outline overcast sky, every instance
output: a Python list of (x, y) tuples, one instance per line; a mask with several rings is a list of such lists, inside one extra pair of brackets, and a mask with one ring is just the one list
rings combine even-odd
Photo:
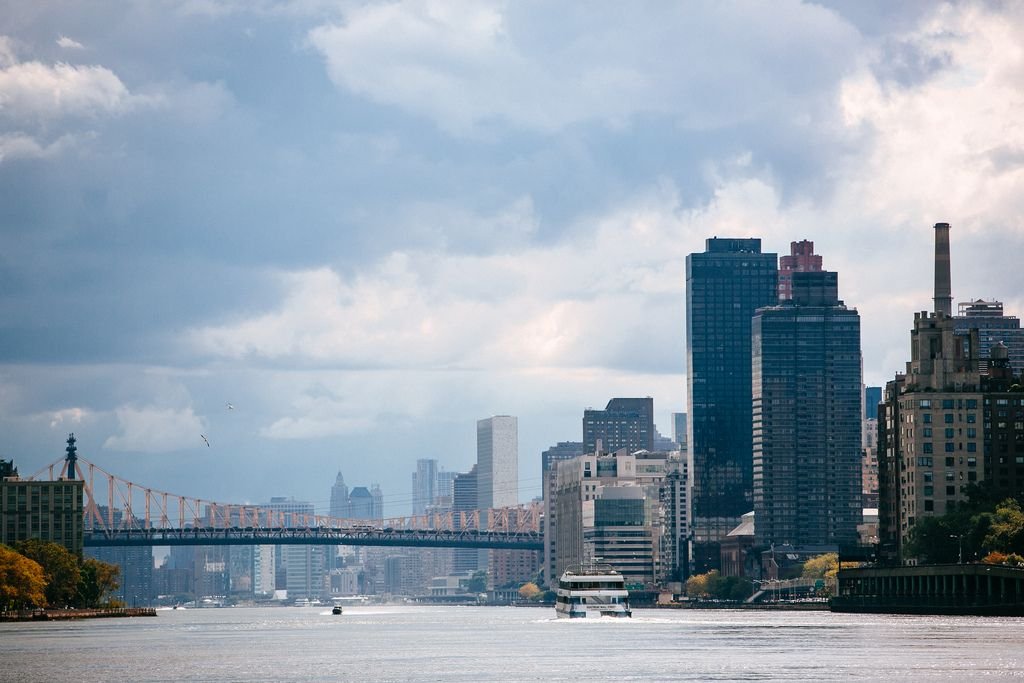
[(241, 0), (9, 2), (0, 3), (0, 453), (26, 475), (61, 456), (68, 431), (75, 431), (83, 457), (144, 486), (227, 502), (254, 502), (289, 494), (325, 507), (338, 469), (350, 485), (381, 484), (388, 514), (408, 513), (415, 459), (434, 457), (448, 470), (466, 470), (475, 460), (475, 420), (499, 413), (519, 416), (521, 500), (539, 494), (539, 452), (558, 441), (580, 440), (582, 411), (616, 396), (653, 396), (660, 431), (671, 434), (669, 412), (685, 410), (685, 257), (712, 235), (762, 237), (764, 250), (787, 254), (790, 240), (812, 239), (827, 269), (839, 271), (840, 296), (862, 316), (865, 381), (877, 386), (905, 366), (914, 311), (931, 308), (932, 224), (952, 223), (953, 299), (999, 298), (1011, 314), (1024, 314), (1024, 13), (1020, 3), (834, 2), (361, 2)]

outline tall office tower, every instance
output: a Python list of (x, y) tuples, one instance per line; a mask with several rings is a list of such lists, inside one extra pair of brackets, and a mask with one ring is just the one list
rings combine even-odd
[[(274, 553), (275, 569), (278, 574), (283, 573), (283, 586), (279, 581), (274, 581), (278, 586), (287, 589), (289, 599), (321, 597), (325, 587), (326, 563), (324, 546), (310, 546), (288, 545), (278, 547)], [(282, 497), (272, 497), (270, 501), (260, 507), (282, 517), (278, 522), (290, 526), (310, 524), (314, 511), (314, 505), (310, 502)]]
[[(151, 604), (151, 598), (155, 597), (153, 575), (154, 569), (153, 550), (150, 546), (135, 547), (131, 546), (119, 547), (118, 546), (85, 548), (85, 556), (120, 567), (119, 585), (113, 596), (123, 601), (126, 606), (133, 607)], [(124, 510), (114, 507), (111, 515), (109, 506), (99, 505), (96, 512), (105, 520), (112, 519), (114, 527), (120, 527), (125, 520)], [(134, 524), (141, 528), (143, 522), (135, 517)]]
[(883, 392), (881, 387), (866, 387), (864, 391), (865, 395), (865, 406), (864, 410), (865, 418), (878, 420), (878, 407), (882, 400), (882, 394)]
[(287, 595), (290, 600), (305, 598), (310, 600), (326, 597), (327, 589), (326, 577), (327, 573), (325, 546), (315, 545), (284, 545), (282, 551), (286, 568), (286, 585)]
[(631, 452), (642, 450), (654, 451), (655, 430), (653, 416), (653, 398), (612, 398), (604, 410), (586, 409), (583, 418), (583, 440), (585, 452), (591, 453), (596, 451), (598, 439), (602, 444), (602, 450), (606, 452), (614, 452), (624, 448)]
[(557, 540), (553, 531), (557, 524), (557, 510), (554, 504), (557, 464), (578, 457), (584, 453), (584, 444), (580, 442), (561, 442), (542, 452), (542, 478), (545, 528), (552, 533), (544, 533), (543, 580), (546, 586), (553, 587), (557, 585), (557, 576), (555, 572), (554, 560), (557, 552)]
[(796, 272), (822, 272), (822, 256), (814, 254), (814, 242), (806, 240), (791, 242), (791, 251), (789, 255), (784, 255), (779, 258), (778, 287), (779, 300), (784, 301), (792, 298), (792, 275)]
[(275, 557), (279, 547), (268, 545), (264, 546), (255, 546), (253, 562), (253, 592), (256, 598), (267, 598), (273, 596), (276, 587), (275, 582)]
[[(464, 526), (462, 520), (463, 516), (468, 516), (478, 511), (478, 466), (474, 465), (468, 473), (461, 473), (457, 475), (453, 483), (453, 503), (454, 523), (457, 529)], [(454, 550), (453, 565), (454, 571), (472, 571), (477, 569), (479, 565), (479, 553), (474, 549), (459, 548)]]
[(763, 547), (788, 544), (796, 547), (856, 544), (862, 516), (861, 466), (862, 460), (862, 402), (860, 324), (858, 311), (846, 307), (838, 297), (838, 275), (833, 272), (792, 272), (791, 299), (758, 310), (752, 319), (753, 431), (753, 490), (756, 545)]
[(331, 487), (330, 506), (330, 516), (334, 518), (341, 519), (348, 518), (350, 514), (349, 505), (349, 491), (340, 470), (336, 477), (335, 484)]
[[(478, 504), (482, 516), (492, 509), (518, 505), (518, 447), (517, 418), (512, 416), (496, 416), (477, 421)], [(488, 550), (480, 550), (478, 554), (478, 568), (489, 569), (493, 552)]]
[(672, 438), (679, 445), (679, 449), (683, 451), (688, 451), (687, 434), (687, 413), (671, 413), (673, 429)]
[(437, 475), (437, 486), (433, 503), (438, 509), (451, 509), (453, 504), (454, 488), (454, 482), (459, 473), (441, 469)]
[(694, 571), (701, 573), (717, 567), (719, 562), (718, 542), (740, 523), (741, 515), (753, 509), (752, 486), (752, 435), (751, 320), (757, 308), (777, 304), (777, 258), (775, 253), (761, 253), (761, 239), (711, 239), (706, 240), (706, 252), (690, 254), (686, 260), (687, 294), (687, 341), (688, 447), (692, 458), (693, 498)]
[(689, 576), (689, 562), (690, 558), (689, 539), (690, 505), (690, 484), (688, 459), (683, 453), (680, 458), (672, 457), (666, 463), (666, 474), (660, 485), (659, 498), (664, 514), (663, 554), (664, 578), (665, 582), (685, 582)]
[(979, 338), (979, 351), (980, 369), (987, 372), (990, 349), (1001, 341), (1006, 348), (1011, 369), (1017, 375), (1024, 373), (1024, 332), (1017, 317), (1004, 315), (1003, 303), (999, 301), (986, 301), (979, 299), (974, 301), (959, 304), (955, 328), (958, 334), (963, 334), (970, 329), (977, 329)]
[(438, 473), (438, 461), (434, 459), (418, 459), (416, 465), (416, 471), (412, 473), (412, 515), (421, 515), (425, 513), (428, 506), (433, 505), (436, 495), (436, 489)]
[(514, 506), (518, 505), (518, 447), (517, 418), (513, 416), (495, 416), (477, 421), (477, 459), (478, 505), (481, 510)]
[(865, 402), (862, 438), (863, 449), (862, 472), (862, 486), (863, 504), (865, 508), (878, 508), (878, 406), (882, 399), (882, 387), (866, 387), (864, 392)]
[(1024, 395), (1019, 390), (1024, 384), (1024, 374), (1015, 374), (1011, 365), (1009, 350), (1005, 344), (997, 342), (990, 350), (987, 376), (982, 376), (983, 396), (984, 451), (986, 456), (984, 475), (989, 491), (999, 500), (1012, 497), (1018, 500), (1024, 499)]
[(349, 495), (349, 517), (353, 519), (366, 520), (370, 520), (374, 519), (374, 511), (373, 500), (369, 489), (364, 486), (358, 486), (352, 488)]
[(382, 492), (378, 483), (373, 483), (370, 488), (371, 504), (371, 519), (374, 520), (379, 521), (383, 520), (383, 513), (384, 501)]
[(895, 563), (908, 559), (905, 546), (912, 527), (922, 517), (945, 514), (967, 499), (967, 485), (980, 480), (986, 467), (983, 432), (981, 428), (982, 392), (978, 353), (978, 330), (970, 328), (964, 336), (956, 334), (956, 320), (951, 316), (949, 224), (935, 224), (935, 312), (916, 312), (911, 333), (911, 357), (904, 374), (898, 374), (886, 386), (883, 403), (879, 406), (879, 552), (882, 559)]

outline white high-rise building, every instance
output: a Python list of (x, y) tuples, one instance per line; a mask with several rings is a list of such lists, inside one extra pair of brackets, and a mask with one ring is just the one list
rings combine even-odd
[(477, 421), (477, 447), (478, 507), (482, 510), (518, 505), (518, 439), (517, 418), (513, 416), (495, 416)]
[(276, 577), (275, 572), (275, 556), (277, 548), (271, 545), (255, 546), (253, 562), (253, 594), (258, 597), (269, 597), (274, 594)]
[(437, 495), (438, 461), (434, 459), (417, 459), (416, 470), (412, 475), (412, 515), (421, 515), (425, 513), (428, 506), (433, 505)]

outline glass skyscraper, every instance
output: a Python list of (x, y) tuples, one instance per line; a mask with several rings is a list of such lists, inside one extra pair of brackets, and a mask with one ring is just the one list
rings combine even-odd
[(756, 544), (761, 547), (788, 544), (799, 547), (855, 544), (858, 539), (857, 525), (861, 523), (861, 425), (862, 405), (860, 322), (858, 311), (846, 307), (838, 298), (838, 277), (836, 272), (793, 272), (790, 300), (758, 310), (752, 322), (753, 434), (753, 483)]
[(699, 573), (719, 566), (719, 540), (740, 523), (741, 516), (753, 509), (752, 471), (751, 321), (756, 309), (778, 303), (778, 269), (776, 253), (761, 253), (761, 240), (756, 238), (716, 238), (706, 240), (706, 252), (690, 254), (686, 260), (687, 312), (686, 316), (689, 432), (689, 446), (693, 461), (693, 532), (695, 569)]

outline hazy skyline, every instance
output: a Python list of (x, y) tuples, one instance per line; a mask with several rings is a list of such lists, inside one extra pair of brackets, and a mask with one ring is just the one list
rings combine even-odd
[(228, 502), (259, 502), (278, 494), (311, 500), (324, 510), (338, 469), (350, 486), (380, 482), (388, 515), (408, 512), (416, 459), (435, 457), (446, 470), (467, 470), (475, 458), (475, 420), (499, 414), (518, 416), (521, 499), (539, 495), (540, 452), (557, 441), (580, 440), (583, 410), (618, 396), (653, 396), (659, 431), (671, 435), (669, 413), (685, 410), (685, 257), (712, 236), (761, 237), (764, 250), (788, 254), (790, 240), (809, 239), (838, 277), (842, 299), (862, 315), (865, 383), (878, 386), (905, 367), (914, 312), (932, 308), (932, 224), (951, 222), (953, 299), (1000, 298), (1010, 315), (1024, 315), (1019, 256), (1024, 250), (1024, 13), (1018, 3), (645, 3), (224, 1), (0, 3), (0, 304), (4, 309), (0, 366), (0, 453), (27, 475), (62, 455), (66, 432), (75, 431), (81, 456), (145, 486)]

